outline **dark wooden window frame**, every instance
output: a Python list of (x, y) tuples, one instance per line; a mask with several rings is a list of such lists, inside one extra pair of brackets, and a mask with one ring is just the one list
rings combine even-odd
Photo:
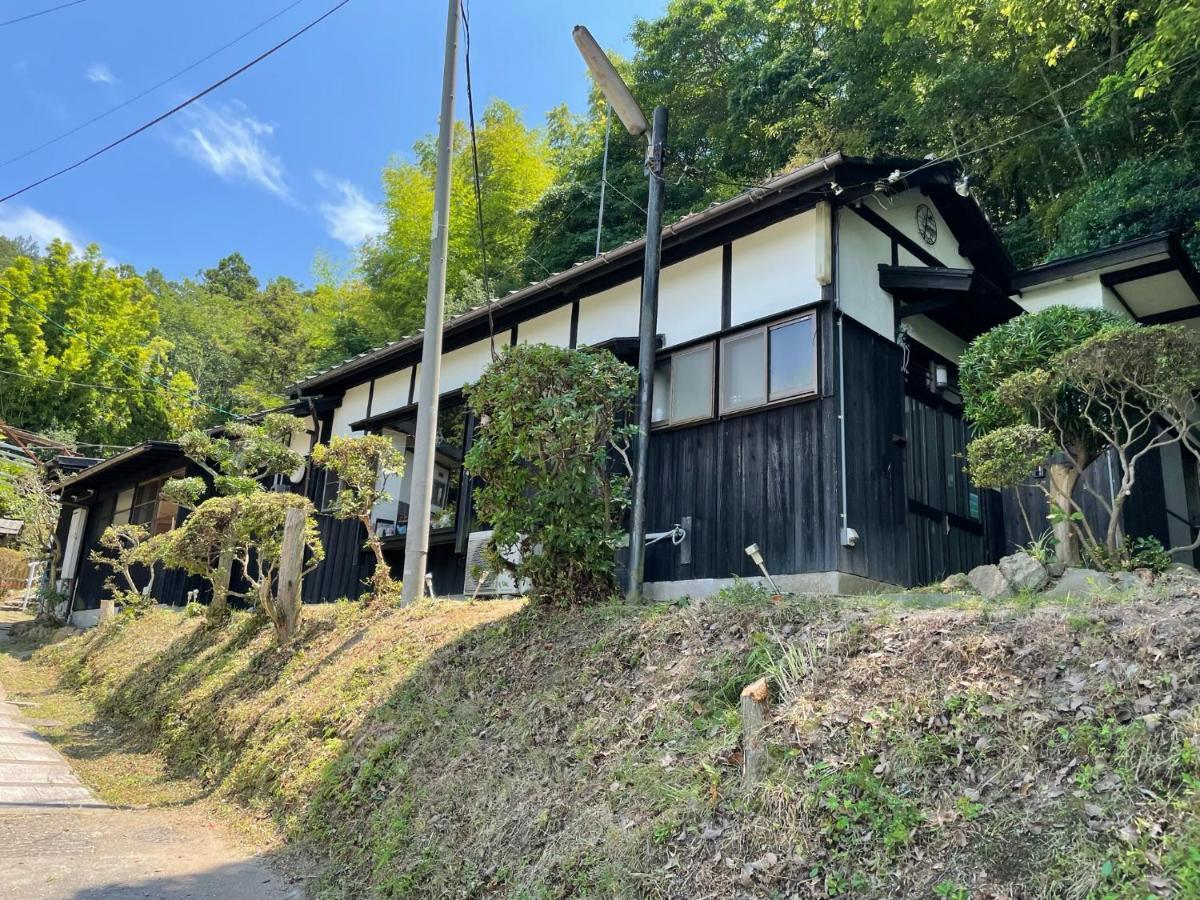
[[(820, 360), (819, 318), (816, 308), (810, 308), (801, 312), (787, 315), (778, 319), (750, 327), (734, 330), (720, 338), (721, 373), (723, 377), (728, 367), (725, 363), (725, 343), (756, 333), (762, 334), (764, 346), (763, 358), (764, 376), (764, 401), (731, 408), (723, 408), (721, 385), (717, 384), (718, 410), (721, 417), (739, 415), (785, 403), (820, 396)], [(814, 378), (811, 386), (772, 396), (770, 383), (771, 333), (779, 328), (802, 321), (811, 321), (814, 347)]]
[[(666, 362), (671, 364), (669, 395), (667, 403), (667, 418), (651, 424), (654, 430), (686, 425), (711, 420), (715, 404), (718, 372), (717, 361), (718, 352), (715, 339), (690, 345), (663, 355), (656, 359), (656, 367)], [(677, 382), (674, 376), (674, 362), (676, 358), (697, 354), (701, 352), (708, 352), (710, 361), (709, 372), (709, 393), (708, 411), (698, 415), (677, 419), (670, 418), (674, 407)]]

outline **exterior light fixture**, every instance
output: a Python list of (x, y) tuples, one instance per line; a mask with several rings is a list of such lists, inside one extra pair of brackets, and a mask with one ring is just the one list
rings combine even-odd
[(764, 558), (757, 544), (755, 543), (745, 548), (745, 552), (760, 570), (770, 586), (775, 595), (780, 595), (781, 592), (778, 586), (766, 568)]
[(939, 390), (945, 390), (949, 385), (949, 375), (948, 368), (944, 365), (935, 365), (934, 374), (935, 387)]
[(970, 186), (971, 176), (966, 173), (955, 180), (954, 185), (955, 191), (959, 196), (966, 197), (970, 197)]
[(646, 117), (612, 63), (585, 26), (577, 25), (573, 28), (573, 38), (590, 71), (591, 75), (609, 103), (631, 135), (638, 136), (646, 132), (649, 127)]

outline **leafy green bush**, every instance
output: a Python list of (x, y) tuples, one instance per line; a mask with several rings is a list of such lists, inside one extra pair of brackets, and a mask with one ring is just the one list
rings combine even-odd
[[(518, 579), (528, 579), (534, 599), (563, 603), (596, 601), (613, 593), (614, 554), (621, 538), (621, 517), (627, 499), (627, 464), (622, 465), (633, 429), (623, 424), (632, 409), (637, 380), (636, 372), (606, 351), (571, 350), (543, 345), (524, 345), (507, 350), (466, 393), (481, 425), (466, 461), (467, 470), (484, 480), (475, 497), (480, 519), (490, 523), (496, 534), (487, 558), (493, 571), (512, 571)], [(520, 562), (509, 562), (500, 553), (517, 550)]]
[(1030, 425), (1014, 425), (995, 429), (968, 444), (968, 472), (974, 485), (984, 488), (999, 489), (1015, 485), (1030, 477), (1037, 466), (1042, 465), (1055, 450), (1056, 445), (1052, 436), (1046, 430)]
[(1157, 233), (1170, 231), (1180, 233), (1193, 257), (1200, 258), (1200, 173), (1194, 164), (1182, 159), (1143, 160), (1134, 158), (1121, 164), (1106, 177), (1091, 184), (1063, 214), (1057, 225), (1057, 237), (1051, 249), (1050, 258), (1058, 258), (1102, 248), (1117, 243)]

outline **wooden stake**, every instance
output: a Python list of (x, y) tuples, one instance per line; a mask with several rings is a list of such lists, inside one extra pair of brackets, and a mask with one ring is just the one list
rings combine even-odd
[(768, 757), (762, 735), (768, 719), (769, 707), (768, 699), (769, 695), (768, 681), (764, 676), (743, 689), (740, 698), (740, 710), (742, 722), (743, 742), (743, 787), (749, 789), (755, 786), (761, 778)]
[(280, 638), (284, 642), (293, 635), (299, 623), (302, 604), (301, 592), (305, 546), (305, 534), (306, 514), (303, 509), (292, 507), (287, 510), (282, 538), (278, 580), (277, 608), (281, 619)]

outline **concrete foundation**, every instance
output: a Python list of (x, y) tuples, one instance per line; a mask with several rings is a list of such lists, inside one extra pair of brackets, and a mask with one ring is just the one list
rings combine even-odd
[[(857, 595), (898, 590), (897, 586), (838, 571), (773, 575), (774, 580), (782, 592), (801, 594), (841, 595)], [(686, 597), (697, 599), (710, 597), (740, 581), (770, 590), (770, 586), (762, 576), (742, 578), (698, 579), (663, 582), (646, 582), (642, 589), (647, 600), (663, 601)]]

